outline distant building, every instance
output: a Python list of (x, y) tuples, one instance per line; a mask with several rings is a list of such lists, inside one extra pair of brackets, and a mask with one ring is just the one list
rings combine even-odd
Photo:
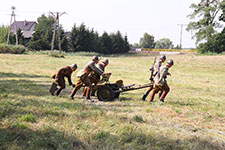
[[(24, 37), (24, 38), (29, 39), (31, 38), (33, 33), (34, 33), (34, 28), (36, 24), (36, 22), (34, 21), (28, 21), (24, 20), (26, 21), (17, 21), (13, 23), (10, 25), (11, 29), (11, 32), (14, 33), (15, 33), (15, 30), (18, 29), (16, 30), (20, 29), (21, 30)], [(16, 29), (15, 29), (15, 25), (16, 25)]]

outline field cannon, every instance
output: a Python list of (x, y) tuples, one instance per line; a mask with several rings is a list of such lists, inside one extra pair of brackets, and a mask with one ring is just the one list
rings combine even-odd
[(99, 84), (92, 88), (96, 88), (97, 94), (97, 98), (101, 101), (112, 101), (118, 98), (119, 98), (121, 92), (125, 92), (128, 91), (141, 89), (146, 88), (152, 86), (153, 86), (153, 82), (142, 85), (135, 86), (137, 85), (134, 84), (125, 85), (123, 84), (123, 80), (118, 80), (114, 83), (109, 83), (109, 80), (111, 73), (104, 75), (102, 79)]

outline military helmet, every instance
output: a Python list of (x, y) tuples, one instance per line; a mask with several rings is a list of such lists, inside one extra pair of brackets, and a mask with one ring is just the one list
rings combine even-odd
[(76, 70), (77, 68), (77, 64), (72, 64), (71, 67), (75, 68)]
[(171, 58), (170, 61), (169, 59), (167, 63), (171, 65), (174, 65), (174, 62)]
[(93, 55), (92, 60), (99, 60), (98, 56), (94, 56)]
[(102, 62), (106, 64), (110, 63), (109, 62), (109, 60), (108, 59), (104, 59)]
[(162, 59), (166, 60), (166, 56), (165, 55), (161, 55), (160, 57), (161, 61)]

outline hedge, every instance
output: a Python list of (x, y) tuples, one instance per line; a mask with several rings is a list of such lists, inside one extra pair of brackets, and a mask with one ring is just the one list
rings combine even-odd
[(0, 44), (0, 53), (5, 53), (18, 54), (22, 54), (26, 52), (27, 50), (24, 46), (20, 45), (16, 46), (17, 45), (14, 45)]

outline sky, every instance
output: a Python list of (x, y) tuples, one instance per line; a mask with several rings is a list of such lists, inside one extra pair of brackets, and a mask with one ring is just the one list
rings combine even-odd
[(59, 20), (65, 31), (70, 31), (75, 23), (78, 27), (83, 22), (87, 27), (96, 31), (101, 35), (104, 31), (108, 33), (114, 33), (119, 30), (123, 36), (127, 35), (129, 43), (133, 44), (135, 43), (139, 43), (141, 37), (146, 33), (154, 36), (156, 41), (164, 38), (168, 38), (172, 41), (174, 46), (179, 45), (181, 37), (181, 24), (184, 24), (182, 32), (182, 48), (192, 48), (196, 47), (195, 43), (195, 39), (192, 39), (192, 33), (185, 30), (186, 26), (191, 20), (186, 16), (194, 10), (189, 8), (192, 3), (199, 3), (200, 0), (59, 0), (5, 0), (1, 1), (0, 10), (0, 25), (9, 25), (11, 16), (11, 7), (15, 5), (16, 21), (37, 21), (37, 18), (44, 14), (48, 16), (50, 12), (66, 12), (66, 14), (62, 15)]

